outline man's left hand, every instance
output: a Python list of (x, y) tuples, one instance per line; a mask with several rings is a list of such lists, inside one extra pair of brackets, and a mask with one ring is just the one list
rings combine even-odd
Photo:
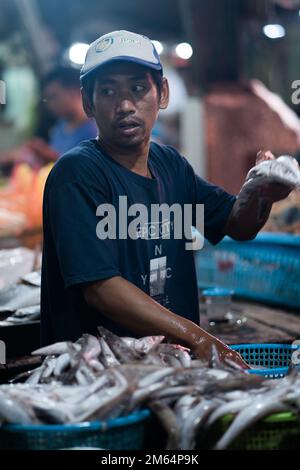
[[(269, 216), (273, 203), (286, 198), (295, 186), (288, 182), (279, 182), (265, 175), (253, 172), (252, 178), (251, 173), (252, 169), (248, 178), (242, 187), (224, 228), (224, 233), (234, 239), (240, 241), (253, 239), (266, 222)], [(269, 151), (261, 151), (257, 153), (256, 166), (266, 160), (275, 160), (274, 155)]]
[[(273, 181), (266, 177), (262, 176), (258, 179), (257, 183), (260, 189), (260, 193), (261, 197), (268, 199), (272, 201), (272, 203), (279, 201), (286, 198), (295, 187), (291, 184)], [(270, 160), (274, 160), (276, 159), (270, 150), (264, 151), (260, 150), (257, 154), (256, 159), (256, 165), (265, 161)]]

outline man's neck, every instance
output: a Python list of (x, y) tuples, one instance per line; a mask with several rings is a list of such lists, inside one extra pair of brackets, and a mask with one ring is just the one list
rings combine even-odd
[(146, 144), (142, 144), (141, 146), (137, 147), (121, 149), (120, 148), (116, 148), (108, 143), (104, 142), (98, 137), (98, 141), (100, 145), (109, 156), (121, 165), (133, 172), (143, 176), (151, 178), (151, 174), (148, 168), (148, 158), (150, 146), (150, 141)]

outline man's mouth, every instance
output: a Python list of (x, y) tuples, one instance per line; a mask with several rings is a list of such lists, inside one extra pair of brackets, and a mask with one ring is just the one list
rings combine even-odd
[(124, 135), (132, 135), (136, 133), (137, 131), (141, 126), (137, 121), (131, 120), (124, 121), (126, 120), (119, 122), (117, 125), (117, 129)]

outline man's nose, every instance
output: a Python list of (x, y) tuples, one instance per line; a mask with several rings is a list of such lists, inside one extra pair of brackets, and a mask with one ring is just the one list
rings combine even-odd
[(125, 91), (126, 92), (123, 92), (119, 93), (118, 99), (116, 105), (116, 109), (118, 113), (130, 113), (135, 112), (135, 108), (134, 101), (130, 93)]

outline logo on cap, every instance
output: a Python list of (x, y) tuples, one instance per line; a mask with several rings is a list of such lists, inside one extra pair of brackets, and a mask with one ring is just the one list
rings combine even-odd
[(114, 40), (112, 37), (108, 37), (101, 40), (97, 43), (95, 50), (97, 52), (103, 52), (109, 48), (112, 44)]

